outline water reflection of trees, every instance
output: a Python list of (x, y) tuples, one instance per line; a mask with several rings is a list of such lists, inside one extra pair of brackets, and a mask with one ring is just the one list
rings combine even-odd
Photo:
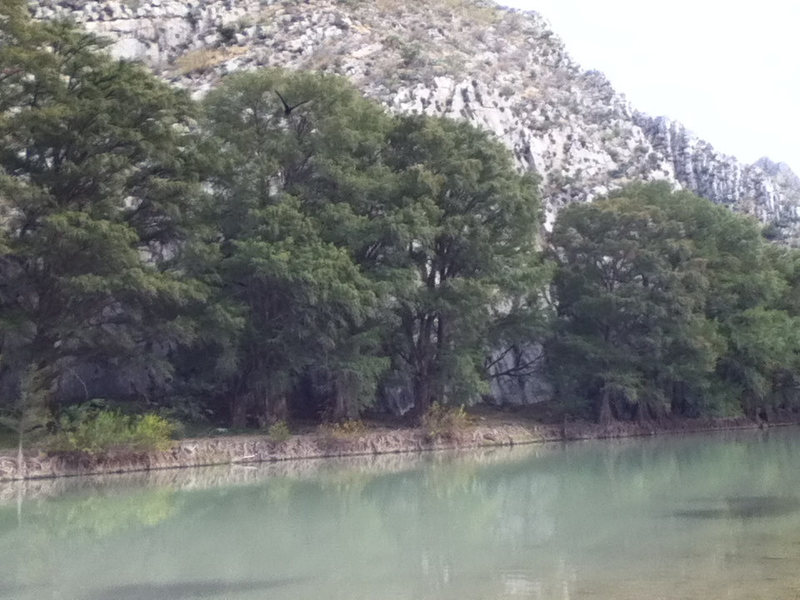
[[(277, 465), (255, 468), (212, 469), (199, 473), (164, 472), (120, 480), (109, 488), (97, 481), (91, 489), (73, 490), (57, 498), (26, 501), (24, 516), (37, 523), (29, 546), (93, 539), (125, 540), (125, 551), (110, 544), (106, 568), (123, 570), (128, 552), (142, 557), (144, 569), (185, 578), (198, 571), (209, 581), (288, 581), (269, 592), (274, 599), (324, 596), (331, 599), (561, 597), (591, 591), (605, 598), (638, 598), (647, 587), (675, 580), (685, 596), (699, 597), (690, 582), (699, 580), (724, 585), (732, 572), (745, 573), (756, 583), (776, 574), (792, 582), (784, 545), (785, 531), (800, 533), (796, 496), (800, 475), (793, 469), (800, 444), (790, 432), (778, 432), (763, 439), (756, 433), (591, 443), (455, 455), (389, 456), (384, 460), (306, 461), (298, 471)], [(15, 525), (13, 504), (0, 509), (0, 531)], [(148, 531), (158, 531), (165, 548), (152, 552)], [(154, 590), (170, 582), (148, 582)]]
[(91, 539), (103, 537), (134, 527), (153, 527), (175, 514), (179, 509), (174, 491), (167, 488), (159, 488), (132, 494), (128, 493), (86, 497), (72, 502), (36, 503), (26, 508), (25, 520), (44, 530), (53, 537), (84, 536)]
[(488, 448), (463, 452), (450, 451), (356, 456), (339, 458), (294, 460), (254, 464), (244, 464), (157, 470), (127, 473), (19, 481), (0, 482), (0, 505), (16, 502), (20, 494), (26, 499), (53, 497), (75, 492), (102, 494), (105, 489), (137, 489), (145, 487), (168, 487), (178, 490), (198, 490), (229, 486), (255, 485), (278, 478), (285, 477), (293, 479), (319, 478), (348, 480), (365, 475), (372, 476), (419, 468), (426, 464), (449, 463), (455, 460), (487, 465), (528, 456), (539, 456), (553, 450), (551, 446), (528, 446), (521, 448)]

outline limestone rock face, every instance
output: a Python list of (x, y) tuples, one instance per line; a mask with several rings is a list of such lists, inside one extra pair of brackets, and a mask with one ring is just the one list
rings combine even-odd
[(423, 3), (385, 0), (31, 0), (32, 11), (38, 19), (66, 17), (113, 41), (112, 52), (121, 57), (143, 60), (157, 72), (200, 97), (227, 73), (269, 65), (344, 74), (369, 95), (397, 112), (420, 112), (466, 119), (498, 135), (513, 152), (521, 168), (535, 170), (540, 176), (548, 226), (561, 206), (573, 201), (589, 201), (631, 180), (664, 180), (774, 225), (774, 235), (792, 240), (800, 235), (800, 181), (787, 167), (764, 159), (750, 166), (717, 152), (678, 123), (637, 113), (600, 72), (580, 70), (546, 22), (538, 13), (503, 9), (483, 0), (429, 0)]

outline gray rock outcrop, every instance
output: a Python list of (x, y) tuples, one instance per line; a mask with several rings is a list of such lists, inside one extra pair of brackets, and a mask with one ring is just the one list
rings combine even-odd
[(498, 135), (514, 153), (521, 168), (538, 171), (549, 225), (560, 207), (572, 201), (588, 201), (632, 180), (664, 180), (772, 224), (777, 236), (792, 239), (800, 233), (800, 188), (797, 177), (785, 166), (762, 160), (750, 166), (715, 151), (710, 144), (693, 136), (680, 123), (637, 113), (598, 71), (583, 72), (571, 59), (547, 22), (537, 13), (503, 9), (483, 0), (432, 0), (428, 2), (396, 2), (392, 0), (187, 0), (34, 0), (30, 6), (39, 19), (66, 17), (113, 41), (112, 52), (121, 57), (143, 60), (161, 75), (201, 96), (229, 72), (271, 65), (344, 74), (369, 95), (396, 111), (435, 114), (467, 119)]

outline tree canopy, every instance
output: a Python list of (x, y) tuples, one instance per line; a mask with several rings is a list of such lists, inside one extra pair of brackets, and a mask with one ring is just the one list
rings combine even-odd
[[(21, 1), (6, 2), (0, 15), (0, 419), (24, 436), (40, 428), (58, 429), (59, 413), (82, 414), (75, 406), (108, 406), (133, 413), (153, 408), (185, 420), (245, 427), (273, 425), (287, 419), (347, 420), (373, 407), (421, 417), (435, 405), (468, 405), (504, 392), (492, 379), (552, 380), (560, 407), (599, 420), (742, 414), (763, 418), (798, 407), (800, 252), (767, 242), (759, 223), (663, 183), (633, 184), (596, 202), (563, 208), (549, 237), (543, 240), (537, 177), (519, 173), (507, 148), (493, 136), (465, 122), (420, 115), (393, 116), (341, 78), (273, 69), (230, 75), (200, 103), (156, 78), (140, 65), (110, 58), (103, 41), (64, 22), (31, 22)], [(535, 362), (543, 345), (547, 369)], [(135, 422), (116, 411), (117, 424)]]
[(553, 285), (559, 316), (550, 348), (562, 394), (592, 408), (596, 418), (653, 418), (670, 413), (686, 415), (747, 413), (753, 415), (778, 407), (787, 408), (787, 392), (793, 388), (799, 349), (796, 318), (784, 307), (788, 282), (779, 266), (796, 252), (787, 250), (777, 261), (757, 222), (685, 192), (672, 192), (666, 184), (636, 184), (595, 203), (567, 207), (559, 216), (551, 237), (551, 252), (558, 265)]
[(14, 12), (2, 21), (4, 44), (0, 50), (0, 197), (3, 225), (0, 246), (0, 325), (5, 389), (19, 388), (22, 374), (32, 369), (47, 394), (68, 399), (88, 394), (89, 379), (106, 379), (106, 386), (122, 397), (144, 397), (171, 377), (167, 348), (192, 334), (182, 311), (202, 297), (194, 283), (181, 278), (174, 260), (189, 224), (189, 207), (198, 192), (189, 128), (196, 111), (189, 98), (134, 64), (113, 60), (103, 50), (105, 43), (64, 23), (34, 23)]

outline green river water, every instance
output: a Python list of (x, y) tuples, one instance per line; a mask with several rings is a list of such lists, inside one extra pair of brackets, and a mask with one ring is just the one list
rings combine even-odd
[(18, 600), (253, 600), (313, 600), (685, 599), (800, 600), (800, 430), (775, 430), (549, 445), (459, 453), (445, 453), (183, 470), (94, 478), (68, 479), (0, 485), (0, 598)]

